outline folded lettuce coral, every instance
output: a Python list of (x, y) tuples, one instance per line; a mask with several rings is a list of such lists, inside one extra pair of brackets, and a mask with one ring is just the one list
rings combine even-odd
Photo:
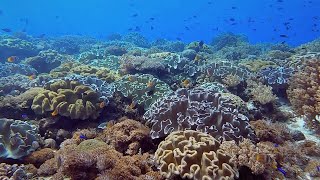
[(34, 126), (26, 122), (25, 122), (18, 120), (9, 119), (1, 118), (0, 121), (0, 158), (7, 158), (18, 159), (29, 154), (33, 151), (37, 149), (39, 146), (40, 136), (38, 133), (38, 129)]
[(155, 154), (156, 161), (160, 166), (160, 173), (167, 178), (171, 178), (175, 175), (179, 175), (184, 179), (206, 180), (221, 179), (236, 179), (239, 174), (235, 164), (232, 159), (232, 157), (226, 154), (224, 150), (220, 149), (220, 144), (218, 140), (207, 134), (191, 130), (184, 131), (179, 131), (171, 133), (165, 140), (160, 143)]
[(70, 117), (72, 119), (80, 119), (82, 120), (90, 118), (96, 119), (99, 115), (101, 108), (100, 106), (102, 102), (98, 93), (91, 89), (90, 87), (83, 85), (76, 81), (61, 80), (47, 85), (46, 90), (40, 93), (35, 97), (33, 101), (32, 108), (36, 114), (46, 114), (51, 111), (53, 116), (58, 114), (62, 116)]
[(161, 98), (150, 107), (143, 117), (152, 128), (150, 134), (153, 139), (164, 137), (174, 131), (185, 130), (190, 129), (204, 132), (211, 135), (215, 138), (221, 141), (224, 140), (234, 140), (238, 142), (245, 138), (249, 138), (254, 141), (256, 137), (253, 130), (252, 130), (247, 117), (239, 113), (232, 103), (222, 97), (220, 93), (215, 93), (215, 91), (204, 89), (199, 87), (190, 90), (184, 89), (180, 89), (166, 96)]
[(144, 74), (140, 75), (136, 74), (134, 75), (126, 75), (124, 76), (119, 80), (115, 82), (116, 90), (121, 93), (124, 97), (128, 97), (132, 99), (132, 101), (140, 105), (144, 105), (144, 109), (148, 109), (151, 104), (161, 97), (172, 91), (169, 86), (164, 82), (158, 79), (151, 75), (147, 74)]

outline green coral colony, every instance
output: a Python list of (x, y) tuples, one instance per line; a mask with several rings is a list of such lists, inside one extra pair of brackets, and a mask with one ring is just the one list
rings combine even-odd
[(115, 39), (105, 41), (75, 36), (65, 36), (48, 40), (29, 36), (25, 39), (13, 36), (0, 36), (0, 53), (1, 59), (16, 55), (0, 66), (0, 179), (30, 179), (35, 178), (72, 179), (221, 179), (309, 179), (320, 179), (320, 149), (319, 145), (320, 125), (319, 114), (320, 46), (319, 39), (297, 47), (291, 47), (285, 44), (250, 44), (243, 36), (227, 33), (217, 37), (209, 44), (197, 41), (186, 44), (180, 41), (169, 41), (165, 40), (150, 42), (138, 33), (130, 33), (124, 36), (114, 35)]

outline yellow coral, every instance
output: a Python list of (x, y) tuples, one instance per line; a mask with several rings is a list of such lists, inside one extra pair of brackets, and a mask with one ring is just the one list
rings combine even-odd
[(101, 102), (97, 93), (88, 87), (83, 85), (81, 85), (77, 82), (73, 81), (57, 81), (57, 82), (50, 84), (44, 92), (38, 94), (33, 100), (32, 108), (36, 114), (46, 114), (46, 112), (53, 111), (63, 116), (69, 117), (72, 119), (82, 119), (82, 120), (90, 118), (96, 119), (99, 115), (100, 109), (99, 105)]
[(199, 180), (202, 179), (210, 180), (213, 179), (234, 179), (238, 177), (238, 172), (230, 156), (226, 155), (224, 151), (220, 147), (220, 143), (216, 139), (211, 136), (207, 134), (191, 130), (184, 131), (179, 131), (171, 133), (165, 140), (161, 142), (155, 154), (156, 159), (158, 164), (160, 164), (160, 173), (168, 179), (174, 175), (179, 175), (183, 178)]

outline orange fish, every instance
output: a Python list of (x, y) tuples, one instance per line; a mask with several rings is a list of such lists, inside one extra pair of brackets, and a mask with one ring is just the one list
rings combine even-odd
[(149, 81), (146, 85), (147, 85), (147, 88), (153, 88), (155, 84), (153, 81)]
[(134, 76), (130, 76), (129, 75), (128, 80), (132, 82), (135, 81), (135, 77)]
[(105, 107), (106, 105), (106, 103), (104, 101), (100, 103), (99, 106), (101, 109)]
[(13, 63), (17, 58), (17, 56), (11, 56), (7, 58), (7, 61), (11, 63)]
[(28, 76), (28, 79), (31, 80), (32, 80), (36, 78), (36, 75), (33, 74), (33, 75)]
[(184, 88), (188, 88), (190, 85), (190, 81), (188, 79), (184, 79), (186, 80), (183, 80), (181, 84)]
[(53, 116), (57, 116), (58, 114), (59, 113), (57, 108), (50, 114)]
[(137, 101), (132, 101), (130, 105), (129, 104), (129, 109), (133, 110), (135, 108), (137, 103), (135, 102)]

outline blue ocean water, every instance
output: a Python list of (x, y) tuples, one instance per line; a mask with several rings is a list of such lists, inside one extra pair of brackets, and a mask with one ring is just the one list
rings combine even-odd
[[(46, 34), (52, 36), (76, 34), (94, 36), (99, 38), (103, 38), (112, 33), (126, 34), (130, 31), (138, 31), (149, 39), (165, 38), (171, 40), (180, 39), (186, 42), (201, 40), (209, 43), (215, 35), (225, 32), (231, 32), (248, 36), (250, 42), (286, 42), (292, 45), (298, 45), (314, 39), (320, 35), (320, 19), (319, 15), (320, 1), (316, 0), (244, 0), (240, 1), (234, 0), (205, 0), (201, 1), (183, 0), (166, 0), (156, 1), (134, 0), (121, 0), (117, 1), (95, 0), (90, 1), (80, 0), (61, 0), (51, 1), (31, 0), (27, 1), (17, 0), (12, 1), (8, 0), (2, 0), (0, 4), (1, 15), (0, 16), (0, 28), (9, 28), (15, 31), (25, 31), (29, 34), (34, 35)], [(287, 35), (283, 38), (279, 35)]]

